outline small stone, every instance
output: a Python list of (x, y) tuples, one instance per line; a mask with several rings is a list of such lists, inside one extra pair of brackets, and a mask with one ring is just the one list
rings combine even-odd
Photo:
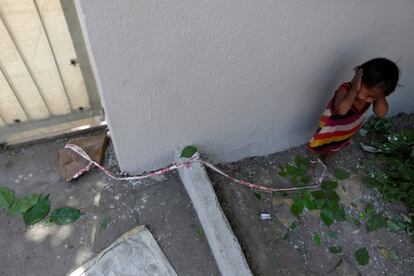
[(355, 207), (359, 209), (360, 208), (361, 201), (364, 195), (364, 184), (362, 178), (358, 176), (357, 176), (341, 181), (336, 190), (343, 204), (348, 207), (351, 207), (351, 204), (355, 209)]

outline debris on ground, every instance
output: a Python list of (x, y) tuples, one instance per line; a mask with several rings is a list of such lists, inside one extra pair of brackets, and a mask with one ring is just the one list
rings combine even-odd
[[(65, 181), (70, 181), (78, 177), (87, 171), (91, 170), (92, 164), (71, 150), (69, 149), (61, 149), (58, 153), (58, 171)], [(70, 139), (66, 144), (72, 144), (76, 145), (80, 147), (95, 161), (100, 164), (104, 157), (108, 142), (107, 134), (103, 133), (98, 135), (92, 136), (88, 136)]]
[[(260, 275), (412, 275), (414, 271), (414, 260), (412, 195), (408, 193), (412, 186), (414, 174), (412, 163), (414, 156), (413, 140), (414, 115), (402, 114), (396, 117), (383, 121), (376, 119), (369, 123), (360, 136), (353, 137), (350, 145), (324, 162), (329, 170), (328, 175), (321, 187), (309, 191), (266, 194), (259, 196), (250, 190), (228, 185), (227, 180), (211, 171), (208, 172), (224, 211), (239, 241), (243, 246), (246, 257), (254, 273)], [(238, 162), (219, 165), (222, 170), (237, 177), (254, 182), (266, 181), (277, 187), (299, 187), (304, 185), (317, 174), (308, 169), (306, 146), (302, 146), (263, 157), (251, 157)], [(265, 209), (274, 219), (261, 224), (257, 215)], [(380, 150), (367, 149), (360, 144)], [(372, 139), (372, 131), (378, 136)]]
[(148, 275), (163, 276), (165, 275), (176, 276), (177, 274), (164, 254), (149, 230), (145, 226), (141, 225), (134, 228), (123, 235), (99, 254), (87, 262), (79, 268), (70, 274), (70, 276), (88, 276), (111, 275)]

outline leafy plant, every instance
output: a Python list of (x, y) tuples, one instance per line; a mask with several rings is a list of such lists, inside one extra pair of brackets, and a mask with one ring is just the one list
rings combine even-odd
[(390, 134), (393, 130), (393, 126), (391, 121), (387, 118), (371, 117), (360, 131), (360, 135), (363, 136), (367, 136), (369, 141), (370, 146), (379, 146), (383, 141), (386, 135)]
[(258, 192), (254, 192), (254, 196), (259, 200), (263, 199), (262, 198), (262, 193)]
[(387, 225), (389, 230), (395, 232), (400, 231), (404, 231), (411, 236), (414, 232), (414, 228), (413, 219), (402, 214), (400, 215), (395, 216), (387, 221)]
[(315, 233), (314, 232), (313, 239), (316, 245), (317, 243), (318, 247), (321, 243), (321, 239), (319, 234)]
[(40, 196), (39, 199), (35, 205), (31, 208), (25, 212), (23, 214), (23, 218), (26, 225), (33, 225), (39, 222), (47, 216), (49, 212), (51, 207), (51, 203), (49, 199), (49, 195), (43, 196), (45, 197)]
[(298, 226), (298, 222), (297, 221), (293, 221), (290, 225), (289, 230), (290, 228), (290, 232), (291, 231), (295, 230)]
[[(304, 211), (320, 210), (320, 218), (328, 227), (336, 221), (341, 221), (345, 220), (345, 214), (344, 210), (339, 203), (340, 199), (335, 190), (338, 185), (337, 178), (329, 181), (323, 181), (321, 184), (321, 190), (311, 192), (307, 190), (300, 191), (293, 194), (293, 203), (290, 208), (293, 215), (299, 217)], [(309, 166), (309, 160), (301, 156), (296, 155), (294, 160), (294, 164), (280, 165), (281, 170), (280, 170), (279, 175), (285, 177), (289, 176), (291, 181), (296, 185), (299, 179), (305, 185), (311, 178), (307, 174)], [(336, 176), (340, 179), (344, 179), (350, 175), (344, 170), (337, 170)]]
[(106, 229), (110, 223), (111, 220), (109, 215), (105, 215), (101, 222), (100, 227), (101, 231), (106, 230)]
[(15, 192), (6, 187), (0, 187), (0, 208), (10, 208), (13, 204), (15, 200)]
[(194, 146), (186, 146), (182, 151), (180, 157), (183, 158), (190, 158), (198, 151), (196, 147)]
[(338, 246), (339, 245), (336, 245), (332, 246), (328, 248), (330, 252), (334, 254), (338, 254), (342, 253), (342, 247)]
[(204, 232), (203, 228), (199, 227), (198, 227), (196, 231), (197, 236), (200, 237), (204, 236)]
[(31, 194), (17, 199), (14, 191), (6, 187), (0, 187), (0, 208), (6, 208), (8, 214), (13, 216), (18, 215), (22, 215), (24, 221), (27, 226), (35, 224), (43, 220), (46, 223), (67, 224), (76, 221), (80, 216), (80, 210), (74, 208), (68, 207), (61, 208), (54, 210), (50, 216), (46, 218), (50, 211), (51, 203), (48, 195), (45, 196), (41, 195)]
[(338, 194), (334, 190), (337, 186), (337, 181), (324, 181), (322, 184), (322, 190), (315, 191), (311, 192), (307, 191), (303, 191), (295, 193), (293, 197), (293, 203), (291, 209), (292, 214), (298, 217), (306, 210), (320, 210), (320, 219), (329, 227), (335, 221), (341, 221), (345, 220), (345, 213), (339, 202), (340, 199)]
[(363, 266), (368, 264), (370, 259), (368, 251), (365, 247), (358, 249), (355, 253), (355, 257), (359, 265)]
[(371, 146), (378, 148), (381, 162), (372, 171), (370, 168), (365, 179), (367, 184), (379, 190), (383, 195), (385, 200), (390, 201), (401, 201), (405, 203), (409, 209), (414, 209), (414, 197), (410, 195), (414, 194), (414, 129), (405, 129), (397, 131), (393, 128), (391, 122), (387, 119), (372, 119), (366, 124), (367, 138)]
[(309, 166), (309, 161), (307, 158), (297, 155), (296, 155), (294, 159), (294, 163), (292, 164), (280, 164), (279, 167), (280, 168), (279, 175), (283, 177), (289, 177), (291, 182), (295, 184), (298, 184), (305, 185), (311, 182), (311, 178), (307, 173)]
[(38, 195), (31, 194), (22, 198), (19, 198), (15, 200), (8, 210), (9, 215), (18, 215), (22, 214), (37, 204), (38, 201), (40, 196)]
[(76, 221), (80, 216), (80, 211), (81, 210), (70, 207), (63, 207), (55, 210), (51, 213), (50, 218), (52, 222), (57, 224), (59, 225), (63, 225), (70, 224)]
[(369, 218), (367, 222), (367, 231), (370, 232), (375, 231), (379, 229), (383, 228), (387, 226), (387, 219), (384, 217), (378, 214), (375, 214)]

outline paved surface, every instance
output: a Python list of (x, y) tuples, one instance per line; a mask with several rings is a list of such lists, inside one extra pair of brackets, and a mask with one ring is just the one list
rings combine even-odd
[[(256, 275), (345, 275), (414, 275), (414, 246), (412, 237), (403, 232), (393, 233), (384, 228), (368, 234), (364, 223), (355, 225), (346, 221), (333, 224), (330, 229), (323, 225), (316, 212), (309, 213), (297, 220), (291, 213), (289, 207), (292, 203), (291, 196), (286, 198), (279, 195), (263, 194), (260, 200), (253, 191), (237, 185), (209, 170), (209, 175), (214, 185), (221, 205), (244, 251), (251, 268)], [(347, 213), (356, 214), (365, 208), (368, 203), (373, 204), (376, 211), (385, 215), (396, 214), (408, 211), (400, 204), (389, 204), (380, 199), (379, 194), (367, 187), (360, 176), (361, 169), (368, 158), (376, 157), (362, 152), (358, 145), (358, 139), (354, 139), (353, 143), (342, 151), (326, 161), (330, 172), (337, 168), (344, 168), (354, 173), (352, 177), (342, 182), (337, 190)], [(222, 164), (221, 168), (231, 175), (252, 181), (282, 187), (292, 185), (278, 175), (280, 163), (291, 162), (296, 154), (307, 155), (307, 150), (302, 146), (264, 157), (249, 158), (236, 163)], [(370, 263), (366, 266), (358, 266), (353, 253), (358, 249), (365, 246), (370, 253)], [(393, 118), (397, 126), (414, 127), (414, 115)], [(330, 253), (328, 247), (338, 245), (342, 247), (344, 253), (337, 255)], [(272, 216), (272, 220), (262, 221), (259, 217), (259, 212), (268, 212)], [(321, 245), (317, 246), (312, 238), (315, 232), (321, 236)], [(398, 258), (397, 260), (384, 256), (384, 252), (394, 251)], [(295, 220), (298, 225), (295, 229), (289, 229)]]
[[(79, 266), (110, 244), (125, 232), (137, 225), (146, 225), (179, 275), (219, 275), (218, 271), (205, 237), (200, 235), (198, 229), (201, 227), (184, 188), (175, 172), (167, 174), (163, 177), (142, 181), (126, 182), (113, 182), (96, 170), (90, 172), (73, 182), (65, 183), (57, 173), (57, 151), (63, 147), (65, 140), (57, 140), (0, 152), (0, 185), (7, 186), (15, 191), (17, 195), (25, 195), (29, 193), (49, 193), (53, 208), (68, 206), (80, 208), (84, 214), (75, 224), (64, 226), (45, 226), (39, 225), (26, 229), (21, 217), (10, 217), (5, 214), (4, 210), (0, 210), (0, 275), (65, 275)], [(114, 171), (118, 170), (112, 148), (109, 147), (105, 163)], [(100, 226), (103, 219), (107, 214), (111, 220), (109, 226), (103, 231)]]

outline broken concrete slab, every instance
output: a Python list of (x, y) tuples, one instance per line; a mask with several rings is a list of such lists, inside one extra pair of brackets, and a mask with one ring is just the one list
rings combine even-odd
[(89, 276), (112, 275), (137, 276), (135, 275), (146, 276), (176, 276), (176, 273), (150, 232), (145, 226), (141, 225), (132, 229), (124, 234), (113, 243), (96, 256), (74, 271), (68, 276)]
[[(61, 149), (58, 153), (58, 170), (61, 176), (67, 181), (71, 181), (72, 179), (76, 178), (85, 172), (89, 170), (92, 166), (89, 161), (84, 159), (69, 149)], [(106, 133), (99, 134), (101, 135), (87, 136), (70, 139), (68, 142), (70, 144), (74, 144), (80, 147), (95, 161), (100, 164), (104, 157), (107, 146), (108, 139)]]

